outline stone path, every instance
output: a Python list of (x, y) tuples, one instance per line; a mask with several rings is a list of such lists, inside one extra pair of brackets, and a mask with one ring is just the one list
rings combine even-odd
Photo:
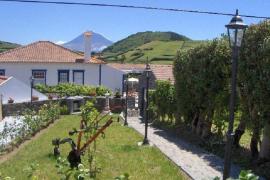
[[(199, 148), (192, 145), (178, 138), (172, 136), (162, 130), (154, 128), (150, 126), (148, 130), (148, 137), (149, 141), (157, 147), (170, 159), (176, 164), (192, 178), (196, 180), (214, 180), (212, 179), (219, 176), (222, 180), (223, 164), (223, 160), (215, 155), (208, 153)], [(139, 133), (144, 135), (144, 125), (138, 117), (129, 117), (128, 122), (129, 126), (133, 128), (139, 132)], [(232, 164), (231, 176), (235, 178), (240, 173), (240, 168)]]

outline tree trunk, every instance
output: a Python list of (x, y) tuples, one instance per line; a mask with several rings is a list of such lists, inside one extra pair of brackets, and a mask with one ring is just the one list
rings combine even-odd
[(211, 131), (212, 123), (211, 121), (207, 119), (203, 124), (202, 134), (201, 137), (205, 139), (209, 137), (211, 135)]
[(245, 120), (246, 120), (243, 116), (245, 115), (242, 115), (240, 122), (238, 126), (235, 131), (235, 133), (233, 145), (238, 148), (240, 147), (240, 140), (245, 131), (246, 125)]
[(259, 157), (261, 159), (270, 160), (270, 123), (266, 123), (265, 128), (264, 126), (263, 137), (262, 142), (260, 150)]
[(260, 140), (260, 123), (257, 116), (257, 112), (254, 108), (251, 112), (251, 119), (253, 123), (253, 132), (250, 144), (251, 156), (253, 159), (257, 159), (259, 154), (258, 145), (258, 144)]
[(196, 129), (196, 134), (199, 136), (201, 136), (203, 128), (204, 122), (205, 121), (203, 116), (200, 114), (199, 118), (198, 116), (198, 121)]
[(251, 140), (250, 146), (251, 152), (251, 156), (253, 159), (257, 159), (258, 157), (259, 152), (258, 149), (258, 142), (259, 144), (258, 135), (255, 133), (253, 133)]
[(181, 126), (182, 122), (181, 115), (182, 114), (178, 111), (174, 113), (175, 123), (176, 127), (177, 127)]
[(207, 138), (211, 135), (212, 119), (214, 112), (215, 111), (210, 111), (207, 116), (203, 124), (202, 135), (201, 137), (205, 139), (206, 138)]
[(199, 117), (197, 113), (196, 113), (192, 121), (192, 132), (195, 133), (196, 133), (197, 125), (198, 125)]

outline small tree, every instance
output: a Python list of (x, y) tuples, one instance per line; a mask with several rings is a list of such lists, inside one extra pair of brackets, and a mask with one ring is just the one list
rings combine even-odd
[(126, 57), (123, 53), (123, 55), (121, 55), (120, 61), (122, 65), (126, 60)]

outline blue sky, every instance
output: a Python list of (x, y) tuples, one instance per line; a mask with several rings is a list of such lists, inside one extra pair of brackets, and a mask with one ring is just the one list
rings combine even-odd
[[(131, 34), (148, 30), (153, 31), (173, 31), (187, 36), (196, 40), (211, 39), (218, 36), (225, 31), (224, 25), (229, 22), (230, 17), (174, 12), (131, 9), (102, 7), (78, 6), (49, 5), (39, 4), (29, 4), (0, 2), (0, 40), (25, 44), (39, 40), (49, 40), (54, 42), (61, 41), (68, 41), (74, 38), (86, 30), (92, 30), (101, 34), (112, 41), (116, 41), (126, 37)], [(229, 13), (234, 13), (237, 7), (241, 14), (249, 14), (261, 16), (270, 16), (270, 0), (175, 0), (64, 0), (67, 1), (75, 1), (97, 3), (120, 4), (161, 7), (210, 11), (215, 11)], [(256, 19), (243, 18), (247, 24), (254, 23), (260, 21)]]

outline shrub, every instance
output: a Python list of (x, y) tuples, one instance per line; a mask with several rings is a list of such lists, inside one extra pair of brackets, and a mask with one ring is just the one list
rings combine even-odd
[(116, 91), (114, 95), (115, 98), (121, 98), (121, 96), (120, 91)]
[(50, 103), (48, 104), (44, 104), (38, 111), (34, 111), (27, 108), (23, 114), (22, 121), (23, 122), (15, 121), (11, 124), (9, 124), (5, 123), (4, 127), (1, 133), (0, 134), (0, 142), (4, 142), (1, 145), (0, 150), (3, 151), (8, 147), (8, 144), (15, 145), (19, 144), (28, 137), (33, 135), (43, 128), (47, 126), (51, 123), (58, 118), (59, 118), (60, 112), (59, 104), (54, 103)]
[(103, 86), (100, 86), (96, 87), (96, 95), (99, 96), (105, 96), (105, 95), (108, 91), (111, 95), (111, 90), (110, 90), (107, 88)]
[(69, 113), (69, 111), (67, 105), (64, 105), (60, 107), (60, 114), (63, 115), (68, 115)]
[(154, 91), (150, 91), (149, 94), (150, 99), (149, 108), (149, 113), (150, 117), (160, 119), (161, 117), (161, 120), (165, 120), (165, 119), (167, 116), (171, 122), (173, 120), (173, 116), (176, 111), (176, 107), (175, 90), (174, 86), (168, 81), (164, 81), (158, 80), (160, 81), (156, 81), (156, 90)]
[(111, 93), (110, 89), (107, 88), (103, 86), (93, 87), (95, 86), (84, 85), (80, 85), (68, 83), (62, 83), (55, 86), (48, 86), (39, 84), (35, 86), (36, 89), (42, 93), (51, 94), (56, 94), (61, 97), (78, 96), (104, 96), (107, 91)]

